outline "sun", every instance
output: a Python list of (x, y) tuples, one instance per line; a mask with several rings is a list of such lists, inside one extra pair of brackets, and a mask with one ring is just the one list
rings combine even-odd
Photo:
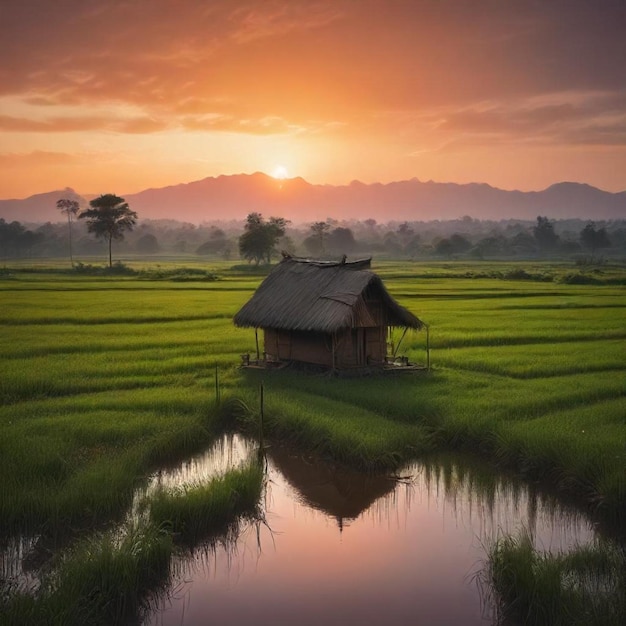
[(283, 180), (287, 178), (288, 178), (288, 171), (286, 167), (282, 165), (277, 165), (274, 169), (271, 175), (274, 178), (279, 180)]

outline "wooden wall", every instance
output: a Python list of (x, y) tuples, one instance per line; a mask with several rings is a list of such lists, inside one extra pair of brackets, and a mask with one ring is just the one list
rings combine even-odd
[[(295, 332), (265, 329), (264, 334), (265, 349), (266, 357), (270, 360), (291, 360), (333, 367), (333, 359), (332, 336), (328, 334)], [(383, 362), (386, 354), (386, 328), (382, 327), (368, 328), (347, 329), (335, 337), (335, 366), (339, 368), (361, 367)]]

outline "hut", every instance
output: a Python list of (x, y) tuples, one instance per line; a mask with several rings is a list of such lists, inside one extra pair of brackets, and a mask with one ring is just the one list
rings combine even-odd
[[(335, 370), (384, 367), (388, 363), (387, 340), (391, 328), (420, 329), (425, 325), (418, 318), (396, 302), (387, 291), (380, 277), (370, 270), (371, 258), (347, 263), (345, 257), (339, 262), (317, 261), (284, 255), (283, 259), (261, 284), (252, 297), (234, 317), (235, 326), (263, 329), (265, 363), (286, 363), (293, 362), (318, 365)], [(257, 361), (260, 361), (257, 335)]]

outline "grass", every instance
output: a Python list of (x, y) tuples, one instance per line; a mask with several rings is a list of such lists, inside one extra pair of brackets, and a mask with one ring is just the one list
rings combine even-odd
[[(393, 469), (421, 453), (439, 449), (477, 452), (536, 481), (550, 483), (621, 528), (626, 517), (626, 486), (622, 475), (626, 454), (625, 324), (624, 267), (603, 267), (604, 284), (567, 284), (558, 279), (572, 270), (571, 266), (538, 264), (523, 266), (526, 274), (551, 275), (552, 281), (507, 279), (520, 269), (519, 264), (401, 264), (389, 262), (377, 267), (392, 295), (430, 325), (431, 373), (397, 378), (338, 379), (285, 372), (264, 375), (266, 432), (357, 467)], [(236, 412), (241, 425), (257, 432), (259, 376), (242, 374), (237, 368), (240, 354), (254, 350), (254, 331), (233, 328), (232, 317), (263, 277), (233, 270), (229, 264), (197, 266), (220, 280), (173, 280), (175, 265), (158, 269), (166, 279), (144, 280), (137, 276), (91, 276), (57, 271), (52, 267), (6, 269), (0, 277), (0, 463), (4, 491), (0, 502), (0, 527), (6, 532), (30, 531), (53, 535), (62, 529), (101, 526), (124, 516), (134, 489), (154, 468), (203, 448)], [(152, 522), (170, 521), (177, 532), (201, 535), (206, 529), (175, 520), (174, 510), (186, 511), (188, 518), (201, 520), (204, 487), (163, 495)], [(399, 351), (415, 361), (424, 361), (425, 333), (408, 334)], [(224, 402), (220, 410), (214, 406), (214, 364), (218, 364)]]
[(173, 490), (160, 490), (151, 496), (147, 505), (149, 509), (149, 519), (154, 526), (168, 528), (178, 542), (188, 545), (194, 545), (210, 534), (223, 533), (234, 518), (256, 512), (264, 476), (264, 472), (261, 463), (250, 463), (246, 467), (232, 470), (222, 477), (216, 478), (205, 484), (195, 484), (183, 486)]
[(626, 614), (626, 572), (623, 548), (604, 542), (577, 548), (568, 553), (543, 553), (534, 548), (530, 537), (526, 533), (516, 537), (504, 537), (491, 546), (484, 582), (496, 592), (499, 605), (499, 623), (510, 623), (506, 620), (531, 626), (619, 626)]
[(236, 536), (241, 516), (259, 517), (258, 506), (263, 480), (263, 469), (257, 462), (247, 466), (231, 471), (207, 484), (200, 484), (169, 492), (162, 490), (142, 502), (143, 509), (148, 511), (148, 520), (141, 518), (119, 529), (93, 535), (79, 541), (63, 554), (43, 578), (40, 588), (35, 593), (0, 585), (0, 624), (84, 625), (136, 623), (150, 610), (152, 599), (169, 584), (172, 557), (178, 552), (176, 545), (182, 543), (190, 549), (211, 533), (212, 537), (225, 536), (232, 541)]

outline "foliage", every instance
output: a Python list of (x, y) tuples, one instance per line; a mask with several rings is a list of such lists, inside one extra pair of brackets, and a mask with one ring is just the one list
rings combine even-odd
[(530, 626), (549, 624), (556, 626), (617, 626), (623, 623), (623, 618), (626, 613), (626, 573), (623, 550), (616, 545), (605, 542), (578, 548), (569, 553), (543, 553), (536, 549), (528, 533), (522, 533), (517, 537), (503, 537), (490, 548), (486, 582), (494, 591), (500, 604), (501, 623), (507, 623), (509, 619)]
[(284, 235), (287, 222), (284, 218), (276, 217), (272, 217), (266, 222), (260, 213), (251, 213), (247, 216), (243, 234), (239, 239), (239, 245), (240, 255), (250, 262), (254, 261), (257, 266), (264, 259), (270, 264), (272, 255), (275, 251), (275, 247), (279, 239)]
[(34, 246), (43, 240), (43, 235), (25, 228), (20, 222), (14, 221), (8, 224), (4, 219), (0, 218), (0, 256), (9, 257), (16, 257), (29, 254)]
[(559, 238), (554, 229), (554, 223), (546, 217), (538, 216), (537, 218), (537, 222), (533, 229), (533, 235), (539, 248), (545, 251), (553, 250), (558, 245)]
[[(435, 257), (485, 259), (531, 259), (546, 257), (577, 261), (581, 255), (580, 233), (587, 224), (581, 220), (559, 220), (552, 222), (559, 239), (557, 247), (548, 249), (540, 248), (532, 232), (535, 222), (504, 220), (497, 222), (463, 218), (444, 222), (411, 222), (379, 224), (373, 220), (336, 222), (328, 219), (328, 231), (323, 234), (323, 252), (319, 237), (307, 226), (290, 225), (273, 248), (295, 255), (323, 256), (327, 254), (338, 257), (344, 254), (385, 258), (421, 260)], [(157, 244), (159, 254), (192, 257), (194, 253), (200, 256), (226, 260), (238, 256), (238, 240), (244, 228), (243, 222), (218, 222), (196, 225), (168, 220), (142, 219), (140, 227), (126, 233), (124, 240), (118, 242), (117, 249), (125, 254), (156, 254)], [(7, 258), (18, 257), (45, 258), (66, 256), (68, 248), (68, 225), (63, 223), (47, 223), (30, 229), (31, 233), (24, 238), (13, 228), (4, 233), (4, 245), (0, 234), (0, 255)], [(605, 230), (612, 246), (602, 249), (603, 258), (612, 261), (623, 258), (626, 253), (626, 221), (597, 222), (596, 231)], [(101, 241), (89, 237), (85, 221), (78, 220), (71, 225), (73, 256), (100, 254), (103, 248)], [(453, 235), (459, 235), (472, 246), (450, 247), (450, 241), (458, 240)], [(592, 265), (599, 262), (589, 248), (584, 248)], [(15, 221), (23, 230), (27, 229)]]
[(109, 258), (109, 267), (112, 267), (112, 252), (111, 248), (113, 240), (120, 240), (124, 238), (124, 232), (132, 230), (137, 221), (137, 213), (131, 210), (128, 204), (121, 198), (113, 194), (105, 194), (90, 201), (90, 209), (85, 210), (79, 215), (79, 219), (86, 219), (88, 231), (97, 237), (108, 242)]
[(435, 246), (435, 252), (439, 255), (445, 256), (449, 258), (454, 255), (463, 253), (471, 248), (471, 243), (462, 235), (455, 233), (449, 238), (444, 238), (437, 242)]
[(140, 237), (137, 241), (135, 245), (138, 252), (145, 254), (157, 254), (160, 250), (160, 246), (158, 240), (154, 234), (150, 233), (146, 233)]
[(68, 219), (69, 241), (70, 260), (72, 267), (74, 264), (73, 260), (72, 241), (72, 223), (74, 218), (78, 215), (80, 208), (78, 201), (67, 198), (62, 198), (57, 201), (56, 205), (57, 209), (66, 214)]
[(201, 244), (196, 250), (196, 254), (201, 255), (220, 255), (227, 259), (230, 255), (230, 247), (228, 239), (225, 232), (221, 228), (213, 227), (210, 230), (210, 234), (209, 239)]
[(184, 486), (174, 490), (158, 490), (150, 499), (148, 505), (150, 518), (153, 525), (158, 526), (166, 525), (178, 541), (188, 544), (193, 544), (206, 537), (209, 533), (224, 532), (233, 519), (247, 512), (251, 513), (256, 511), (264, 475), (262, 466), (255, 461), (244, 467), (231, 470), (224, 476), (213, 479), (209, 482)]
[(324, 254), (326, 250), (325, 243), (327, 234), (331, 227), (330, 224), (324, 221), (320, 221), (313, 223), (310, 227), (311, 235), (303, 242), (311, 254), (318, 255)]
[(609, 247), (610, 245), (610, 241), (605, 228), (601, 228), (596, 230), (594, 222), (589, 222), (580, 233), (580, 240), (583, 246), (589, 249), (593, 257), (593, 255), (597, 249)]

